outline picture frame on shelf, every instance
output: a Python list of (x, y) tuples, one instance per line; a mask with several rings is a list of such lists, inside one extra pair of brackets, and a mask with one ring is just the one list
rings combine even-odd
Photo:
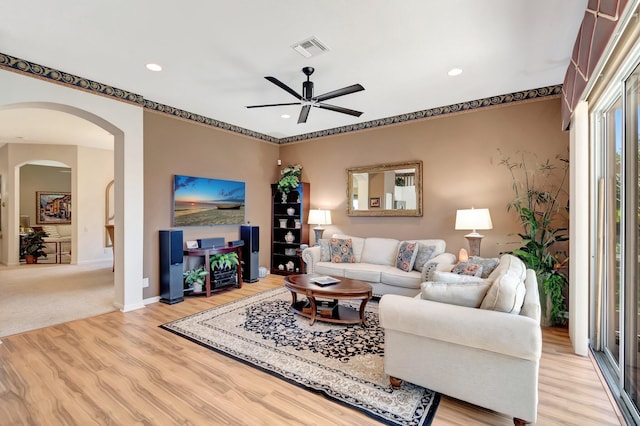
[(380, 206), (380, 197), (373, 197), (369, 199), (369, 206), (372, 208), (379, 208)]
[(187, 249), (199, 249), (198, 242), (194, 240), (189, 240), (191, 241), (186, 241), (185, 244)]

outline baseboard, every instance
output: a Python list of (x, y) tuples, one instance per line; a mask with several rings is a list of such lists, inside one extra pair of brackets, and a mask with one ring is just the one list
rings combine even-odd
[(156, 296), (144, 299), (143, 298), (143, 303), (145, 306), (150, 304), (159, 302), (160, 298), (160, 296)]
[(145, 304), (144, 303), (140, 303), (127, 305), (126, 306), (115, 302), (114, 306), (122, 312), (125, 313), (135, 310), (143, 308), (145, 308)]
[(110, 259), (92, 259), (90, 260), (83, 260), (77, 261), (76, 265), (89, 266), (97, 266), (112, 267), (113, 261)]

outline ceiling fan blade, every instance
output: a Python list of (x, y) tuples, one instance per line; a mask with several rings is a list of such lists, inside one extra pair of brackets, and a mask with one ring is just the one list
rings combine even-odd
[(325, 109), (350, 115), (358, 117), (362, 114), (362, 112), (337, 106), (327, 104), (319, 103), (315, 105), (321, 109)]
[(268, 76), (264, 78), (281, 88), (300, 100), (302, 100), (302, 96), (299, 94), (293, 89), (279, 80), (274, 77), (272, 77)]
[(270, 104), (258, 105), (246, 106), (246, 108), (257, 108), (266, 107), (281, 106), (296, 105), (300, 105), (300, 102), (294, 102), (290, 103), (284, 103)]
[(359, 84), (355, 84), (350, 86), (339, 89), (317, 96), (312, 99), (319, 102), (321, 102), (330, 99), (360, 91), (365, 90), (363, 86)]
[(298, 120), (297, 124), (306, 123), (307, 119), (311, 106), (309, 105), (304, 105), (301, 110)]

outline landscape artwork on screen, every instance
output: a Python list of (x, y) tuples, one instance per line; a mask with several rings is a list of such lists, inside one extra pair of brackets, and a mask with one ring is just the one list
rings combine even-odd
[(242, 224), (245, 218), (245, 183), (241, 182), (179, 175), (174, 175), (174, 193), (173, 226), (179, 227), (184, 226), (202, 226), (219, 225)]

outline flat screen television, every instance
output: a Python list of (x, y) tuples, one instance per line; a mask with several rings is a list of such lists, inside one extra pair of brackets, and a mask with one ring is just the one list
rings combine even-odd
[(242, 224), (245, 220), (245, 183), (234, 181), (179, 175), (174, 175), (173, 184), (173, 227), (225, 225)]

